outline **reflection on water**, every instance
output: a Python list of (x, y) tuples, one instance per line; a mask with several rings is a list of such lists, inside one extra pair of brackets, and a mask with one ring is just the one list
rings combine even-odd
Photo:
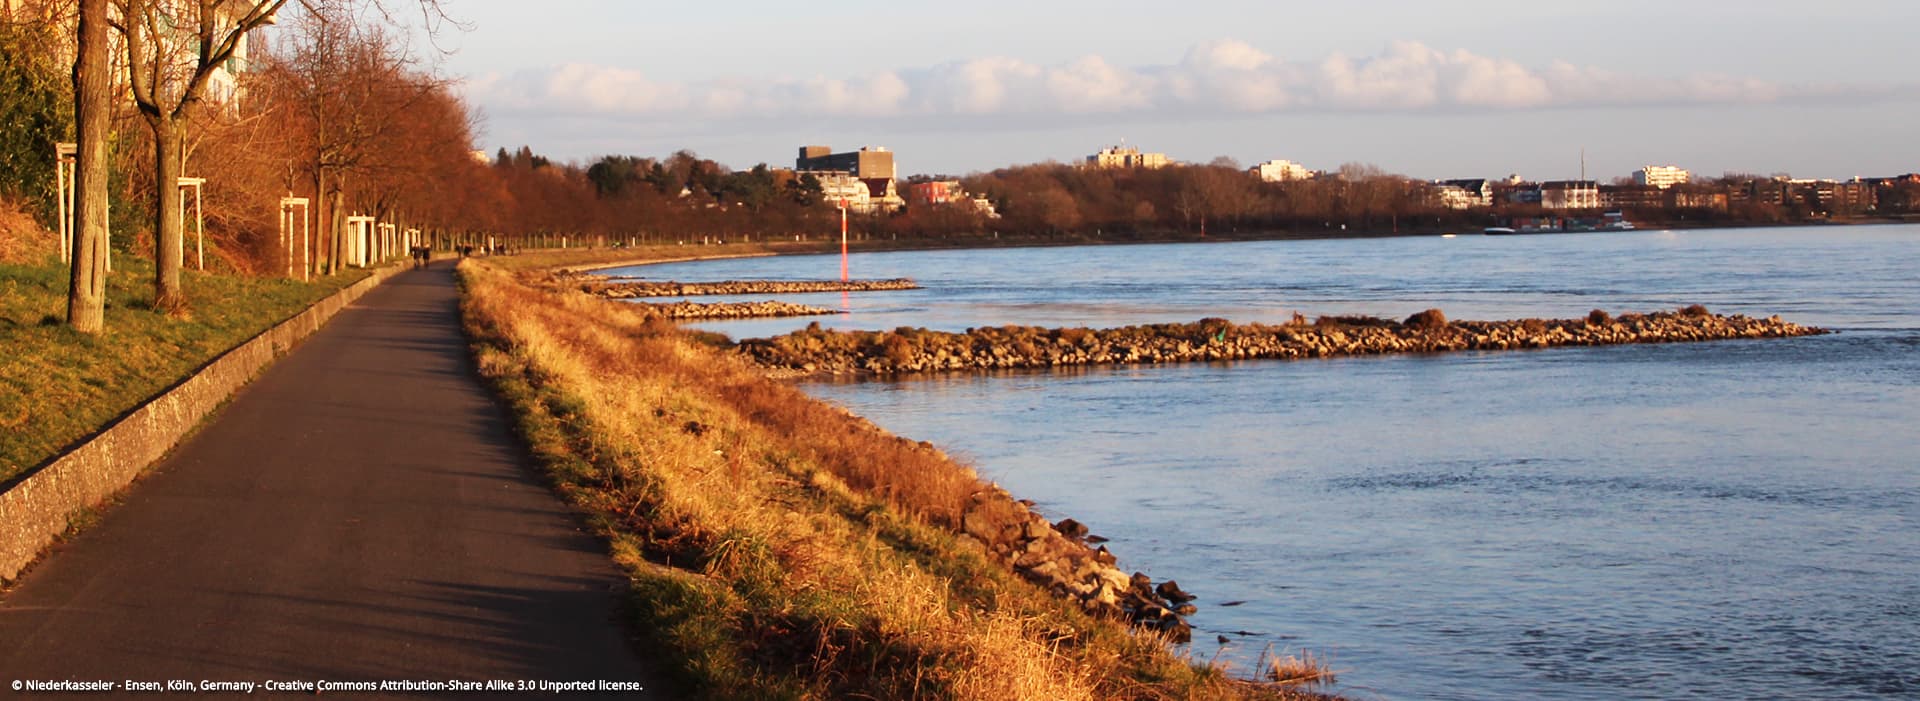
[[(856, 275), (917, 277), (930, 289), (894, 300), (854, 295), (850, 325), (981, 325), (1060, 318), (1146, 321), (1291, 313), (1406, 313), (1434, 305), (1457, 317), (1572, 316), (1591, 308), (1644, 309), (1695, 303), (1844, 328), (1840, 335), (1797, 339), (1394, 357), (916, 376), (895, 382), (808, 383), (807, 388), (902, 434), (943, 444), (1054, 517), (1073, 516), (1112, 540), (1124, 566), (1171, 578), (1201, 596), (1194, 654), (1212, 658), (1217, 634), (1230, 637), (1222, 658), (1246, 666), (1266, 647), (1331, 653), (1348, 694), (1403, 699), (1798, 698), (1920, 698), (1920, 395), (1920, 226), (1861, 229), (1310, 242), (871, 255), (855, 258)], [(809, 274), (806, 260), (756, 260), (754, 271), (680, 267), (671, 276), (706, 279)]]

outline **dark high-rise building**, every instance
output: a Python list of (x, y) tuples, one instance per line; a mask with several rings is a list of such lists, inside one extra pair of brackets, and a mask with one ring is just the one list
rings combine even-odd
[(862, 179), (882, 178), (891, 180), (896, 177), (895, 165), (892, 153), (883, 147), (864, 147), (857, 151), (834, 154), (828, 146), (820, 145), (800, 146), (795, 171), (838, 171), (849, 172)]

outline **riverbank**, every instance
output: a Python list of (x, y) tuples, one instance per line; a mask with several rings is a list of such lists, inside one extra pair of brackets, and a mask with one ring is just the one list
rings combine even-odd
[[(858, 234), (847, 243), (850, 251), (856, 253), (931, 250), (1147, 245), (1178, 243), (1225, 243), (1259, 241), (1303, 241), (1308, 240), (1412, 238), (1449, 234), (1481, 236), (1480, 229), (1438, 228), (1391, 230), (1214, 231), (1207, 234), (1164, 232), (1145, 234), (1036, 234), (988, 233), (940, 238), (903, 239), (870, 237)], [(720, 244), (678, 243), (647, 243), (632, 247), (574, 248), (484, 258), (507, 270), (537, 269), (584, 273), (627, 267), (689, 261), (785, 255), (830, 255), (840, 252), (839, 239), (831, 237), (800, 241), (763, 238), (757, 241), (736, 241)], [(1846, 227), (1912, 223), (1894, 219), (1866, 219), (1773, 223), (1679, 222), (1672, 226), (1642, 227), (1640, 231), (1667, 229), (1679, 231), (1751, 228), (1759, 230), (1804, 227)], [(1576, 235), (1606, 235), (1617, 232), (1580, 232)]]
[(762, 366), (807, 374), (861, 374), (884, 375), (927, 371), (1266, 359), (1292, 359), (1366, 355), (1681, 342), (1818, 335), (1827, 331), (1779, 320), (1715, 315), (1697, 305), (1675, 312), (1612, 315), (1597, 309), (1585, 319), (1448, 322), (1440, 309), (1422, 312), (1402, 322), (1366, 317), (1321, 317), (1310, 325), (1303, 316), (1286, 325), (1236, 324), (1220, 318), (1187, 324), (1164, 324), (1096, 330), (1083, 328), (993, 327), (953, 333), (908, 328), (887, 332), (844, 332), (821, 329), (817, 324), (783, 336), (741, 341), (738, 349)]
[[(767, 376), (758, 368), (632, 306), (538, 288), (483, 259), (463, 263), (463, 311), (480, 369), (508, 404), (537, 461), (632, 576), (636, 630), (685, 683), (711, 698), (1319, 698), (1313, 694), (1245, 680), (1177, 656), (1168, 648), (1186, 594), (1123, 572), (1110, 552), (1089, 545), (1083, 527), (1049, 521), (929, 445), (897, 437)], [(1128, 618), (1153, 624), (1149, 630), (1130, 626)]]

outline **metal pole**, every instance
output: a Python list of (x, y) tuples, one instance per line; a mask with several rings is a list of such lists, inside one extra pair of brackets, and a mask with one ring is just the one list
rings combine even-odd
[(845, 282), (849, 281), (848, 240), (848, 229), (847, 200), (843, 197), (840, 202), (842, 255), (841, 260), (841, 280)]

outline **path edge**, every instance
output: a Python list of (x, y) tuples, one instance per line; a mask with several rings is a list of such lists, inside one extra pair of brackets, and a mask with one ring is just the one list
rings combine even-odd
[(0, 584), (10, 584), (68, 529), (75, 516), (97, 506), (132, 483), (145, 470), (158, 461), (244, 385), (358, 298), (411, 266), (389, 264), (224, 353), (177, 384), (144, 403), (87, 440), (28, 474), (0, 495)]

